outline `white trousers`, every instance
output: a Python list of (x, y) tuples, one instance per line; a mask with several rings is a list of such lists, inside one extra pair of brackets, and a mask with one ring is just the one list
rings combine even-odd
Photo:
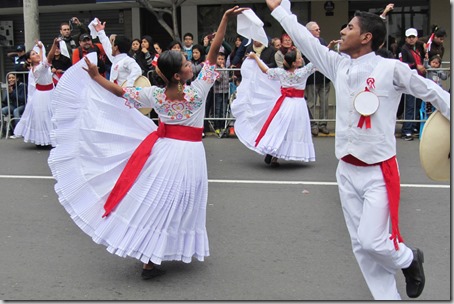
[(396, 286), (395, 274), (397, 270), (409, 267), (413, 259), (413, 251), (403, 243), (399, 243), (399, 250), (395, 250), (393, 242), (390, 238), (390, 218), (387, 193), (383, 176), (380, 166), (361, 167), (349, 164), (341, 160), (338, 165), (336, 175), (342, 207), (346, 223), (351, 239), (353, 251), (367, 284), (375, 300), (400, 300), (401, 298)]

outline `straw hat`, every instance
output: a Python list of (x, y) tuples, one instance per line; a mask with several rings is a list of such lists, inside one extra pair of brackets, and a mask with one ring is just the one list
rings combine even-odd
[[(135, 80), (134, 85), (134, 87), (150, 87), (151, 85), (151, 84), (148, 78), (144, 76), (140, 76)], [(142, 114), (147, 115), (151, 112), (152, 108), (140, 108), (138, 109)], [(121, 86), (124, 87), (126, 86), (126, 81), (124, 81)]]
[(421, 164), (427, 175), (430, 179), (438, 181), (450, 181), (450, 121), (442, 115), (439, 111), (436, 111), (430, 115), (424, 126), (420, 142), (420, 156)]

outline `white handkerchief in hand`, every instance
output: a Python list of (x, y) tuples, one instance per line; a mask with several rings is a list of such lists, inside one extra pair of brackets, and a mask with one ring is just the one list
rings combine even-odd
[[(40, 41), (38, 42), (41, 42), (42, 48), (42, 58), (45, 58), (46, 56), (46, 50), (44, 44)], [(34, 51), (39, 54), (40, 53), (40, 49), (38, 45), (39, 44), (35, 44), (34, 48), (33, 46), (33, 51)]]
[[(268, 46), (268, 38), (263, 28), (264, 23), (257, 16), (252, 10), (246, 10), (237, 16), (237, 33), (242, 36), (246, 38), (261, 42), (263, 45)], [(250, 40), (248, 43), (249, 44)]]
[(60, 40), (59, 43), (59, 47), (62, 55), (67, 56), (65, 57), (70, 58), (69, 52), (67, 48), (67, 46), (64, 40)]
[(90, 34), (92, 38), (92, 39), (96, 39), (98, 35), (97, 34), (97, 30), (96, 32), (95, 26), (99, 24), (99, 19), (95, 17), (90, 23), (88, 26), (89, 30), (90, 30)]

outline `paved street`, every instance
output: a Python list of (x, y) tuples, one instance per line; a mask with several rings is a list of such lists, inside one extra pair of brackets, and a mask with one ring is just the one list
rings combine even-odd
[[(0, 241), (1, 245), (0, 298), (6, 300), (172, 300), (271, 300), (275, 301), (296, 300), (372, 300), (353, 255), (338, 196), (335, 175), (337, 161), (334, 155), (334, 137), (314, 138), (317, 162), (309, 164), (282, 161), (280, 168), (270, 168), (264, 164), (263, 157), (247, 149), (235, 138), (219, 139), (210, 135), (204, 141), (208, 161), (209, 197), (207, 212), (207, 225), (211, 255), (202, 263), (163, 262), (167, 274), (155, 280), (144, 281), (140, 278), (141, 262), (130, 258), (125, 259), (109, 254), (103, 246), (96, 244), (75, 225), (59, 202), (53, 189), (54, 183), (47, 165), (48, 150), (39, 149), (20, 140), (0, 140), (2, 163), (0, 167)], [(407, 244), (421, 248), (425, 255), (426, 287), (419, 301), (451, 300), (451, 212), (449, 183), (434, 182), (426, 177), (419, 163), (419, 140), (408, 142), (397, 139), (402, 185), (400, 221), (400, 230)], [(406, 300), (404, 276), (398, 271), (397, 282), (402, 298)]]

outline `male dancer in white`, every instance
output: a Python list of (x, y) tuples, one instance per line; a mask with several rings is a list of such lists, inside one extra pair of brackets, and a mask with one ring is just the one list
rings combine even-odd
[(105, 32), (105, 23), (107, 22), (102, 23), (98, 21), (94, 26), (100, 41), (105, 51), (107, 56), (112, 63), (109, 80), (121, 86), (126, 80), (126, 86), (130, 87), (134, 86), (134, 82), (138, 77), (142, 75), (142, 71), (136, 60), (128, 55), (131, 45), (131, 41), (127, 38), (123, 36), (115, 35), (112, 44)]
[[(400, 183), (396, 155), (395, 134), (396, 114), (401, 94), (408, 93), (424, 100), (433, 100), (435, 105), (445, 117), (450, 118), (450, 95), (432, 82), (420, 76), (398, 60), (386, 59), (378, 56), (374, 53), (384, 41), (386, 34), (386, 28), (379, 16), (365, 12), (356, 12), (355, 16), (341, 32), (340, 52), (349, 56), (341, 56), (322, 45), (305, 27), (298, 23), (297, 17), (290, 12), (290, 4), (288, 0), (266, 0), (274, 18), (279, 22), (305, 56), (327, 77), (333, 82), (336, 92), (336, 123), (335, 154), (339, 161), (336, 175), (339, 188), (340, 198), (346, 223), (351, 239), (353, 251), (373, 297), (377, 300), (396, 300), (401, 298), (396, 287), (395, 272), (402, 269), (406, 279), (406, 289), (408, 297), (415, 298), (420, 295), (424, 287), (423, 254), (420, 249), (406, 247), (398, 231), (398, 206), (400, 195)], [(392, 233), (390, 238), (389, 231), (390, 218), (392, 223)], [(375, 107), (369, 108), (372, 103)]]

